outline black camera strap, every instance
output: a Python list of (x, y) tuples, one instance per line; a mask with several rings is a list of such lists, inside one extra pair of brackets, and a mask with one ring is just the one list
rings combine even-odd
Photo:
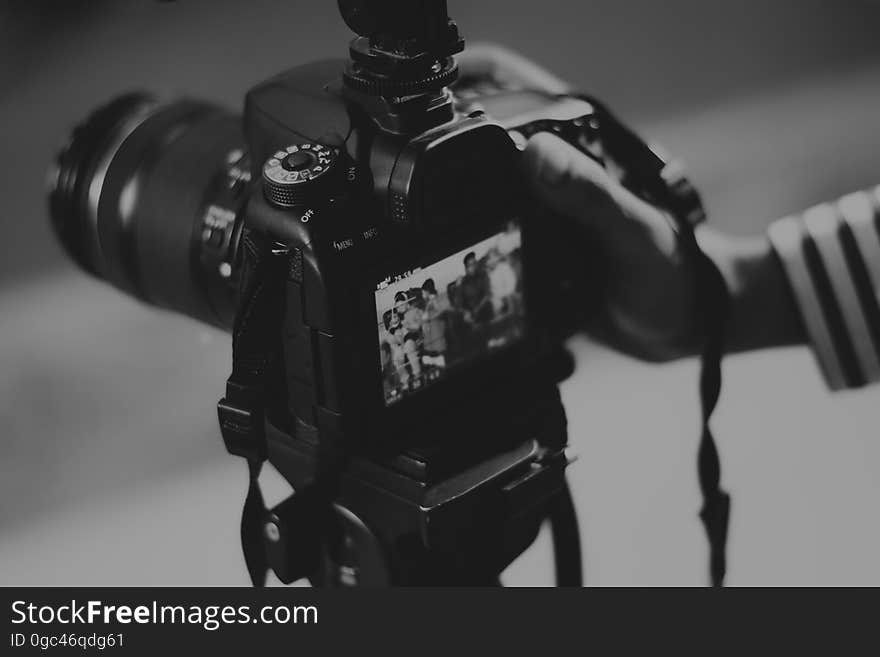
[(285, 279), (281, 268), (286, 265), (286, 259), (272, 257), (270, 243), (258, 234), (246, 230), (242, 241), (241, 298), (233, 330), (233, 345), (232, 372), (227, 382), (226, 396), (217, 404), (221, 430), (228, 452), (248, 460), (249, 483), (241, 520), (241, 542), (246, 565), (254, 586), (264, 586), (269, 567), (269, 563), (263, 539), (267, 511), (259, 483), (259, 477), (267, 452), (263, 421), (265, 406), (272, 401), (266, 396), (279, 389), (276, 382), (280, 374), (280, 330), (283, 306), (279, 301)]
[(707, 534), (710, 552), (709, 570), (712, 586), (722, 587), (726, 570), (726, 547), (730, 510), (730, 495), (720, 487), (720, 459), (710, 425), (710, 420), (719, 399), (722, 379), (721, 364), (724, 352), (724, 335), (729, 311), (730, 297), (726, 282), (716, 265), (701, 249), (695, 235), (694, 229), (707, 218), (700, 195), (686, 177), (682, 167), (660, 154), (620, 121), (600, 102), (591, 97), (579, 96), (594, 107), (605, 154), (623, 171), (622, 184), (645, 200), (667, 210), (672, 217), (681, 248), (694, 269), (695, 297), (697, 301), (697, 321), (703, 337), (699, 385), (702, 417), (701, 435), (698, 451), (698, 476), (704, 504), (699, 514)]

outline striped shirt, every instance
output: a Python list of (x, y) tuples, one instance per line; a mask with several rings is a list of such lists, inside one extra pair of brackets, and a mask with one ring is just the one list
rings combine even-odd
[(791, 216), (775, 221), (768, 230), (770, 241), (781, 261), (803, 319), (806, 331), (827, 382), (832, 389), (854, 388), (880, 380), (880, 186), (871, 191), (853, 193), (833, 203), (816, 206), (797, 216)]

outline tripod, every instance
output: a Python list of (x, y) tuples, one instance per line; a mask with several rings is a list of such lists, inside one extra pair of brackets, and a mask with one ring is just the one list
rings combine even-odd
[[(532, 543), (543, 521), (550, 521), (555, 551), (557, 584), (567, 586), (581, 586), (580, 544), (576, 516), (564, 474), (568, 461), (563, 449), (555, 449), (547, 443), (564, 440), (564, 436), (542, 435), (445, 475), (442, 470), (453, 467), (441, 450), (411, 450), (383, 462), (352, 458), (342, 472), (337, 473), (331, 491), (317, 483), (265, 512), (261, 543), (269, 566), (285, 584), (306, 576), (317, 586), (497, 585), (500, 573)], [(296, 479), (296, 469), (314, 467), (309, 454), (290, 447), (289, 437), (270, 431), (269, 446), (285, 441), (288, 447), (283, 454), (270, 448), (270, 458), (286, 478)], [(547, 424), (547, 432), (564, 430), (564, 426)]]
[[(262, 585), (269, 568), (286, 584), (307, 577), (315, 586), (498, 585), (500, 573), (533, 542), (544, 520), (551, 523), (558, 586), (581, 586), (582, 576), (579, 533), (573, 501), (563, 474), (567, 464), (564, 412), (557, 392), (533, 410), (546, 415), (538, 434), (509, 449), (474, 459), (446, 449), (412, 449), (382, 460), (354, 457), (320, 477), (320, 455), (316, 446), (293, 438), (269, 421), (265, 423), (267, 457), (294, 486), (297, 492), (272, 509), (266, 509), (258, 484), (261, 461), (249, 457), (250, 483), (242, 518), (242, 545), (254, 585)], [(229, 423), (224, 425), (224, 439), (232, 433)], [(523, 422), (522, 415), (509, 418), (513, 422)]]

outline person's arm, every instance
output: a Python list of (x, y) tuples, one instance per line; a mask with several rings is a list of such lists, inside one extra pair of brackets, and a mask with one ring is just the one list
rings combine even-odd
[(780, 260), (804, 324), (805, 332), (828, 382), (833, 389), (852, 388), (880, 380), (880, 187), (867, 192), (855, 192), (835, 202), (813, 207), (802, 214), (786, 217), (773, 223), (768, 232), (773, 248)]
[(710, 227), (701, 226), (696, 233), (702, 248), (716, 264), (724, 277), (730, 293), (730, 315), (726, 335), (726, 351), (741, 352), (763, 348), (801, 344), (806, 340), (801, 318), (780, 260), (766, 237), (740, 238), (725, 235)]
[(765, 239), (737, 240), (708, 231), (700, 237), (703, 248), (721, 268), (732, 294), (730, 349), (738, 351), (804, 342), (811, 345), (827, 382), (832, 389), (852, 388), (880, 380), (880, 187), (870, 192), (857, 192), (832, 203), (816, 206), (799, 215), (793, 215), (772, 222)]

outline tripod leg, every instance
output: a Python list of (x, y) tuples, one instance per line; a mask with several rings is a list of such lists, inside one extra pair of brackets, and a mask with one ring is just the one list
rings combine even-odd
[(583, 576), (580, 537), (576, 514), (570, 489), (567, 483), (552, 501), (549, 516), (553, 538), (556, 584), (560, 587), (583, 587)]
[(361, 518), (347, 508), (338, 504), (333, 504), (333, 511), (337, 525), (332, 533), (324, 536), (324, 552), (320, 570), (308, 579), (314, 587), (387, 587), (393, 585), (388, 555), (377, 537)]

